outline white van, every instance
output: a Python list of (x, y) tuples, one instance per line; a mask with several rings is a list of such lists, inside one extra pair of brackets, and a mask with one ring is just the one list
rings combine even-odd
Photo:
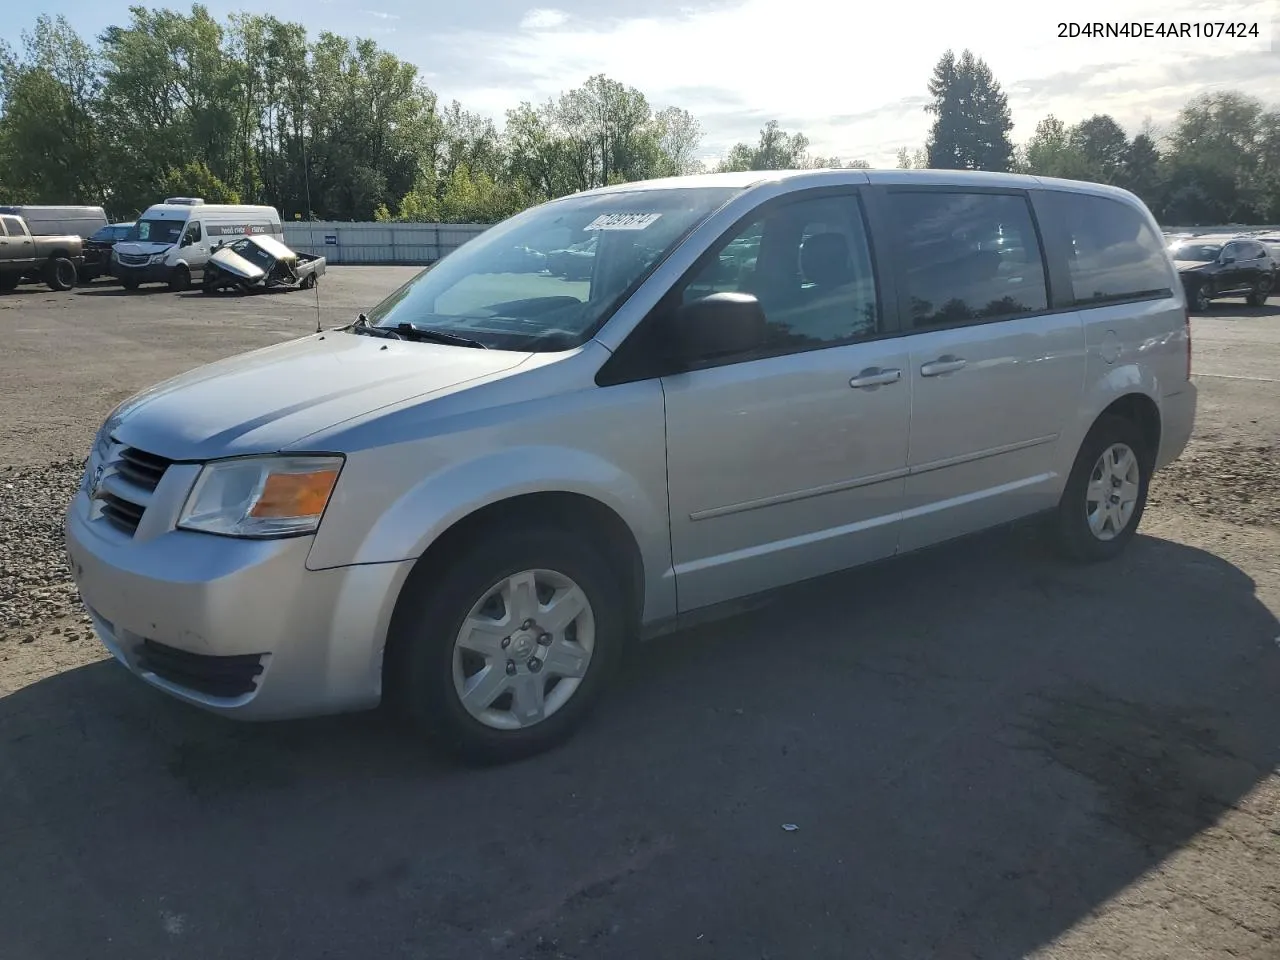
[(130, 239), (116, 244), (113, 253), (114, 272), (126, 289), (133, 290), (143, 283), (166, 283), (173, 290), (187, 289), (193, 278), (200, 278), (212, 252), (225, 241), (248, 234), (267, 235), (283, 242), (283, 229), (278, 211), (271, 206), (206, 204), (201, 198), (174, 197), (150, 207), (138, 219)]

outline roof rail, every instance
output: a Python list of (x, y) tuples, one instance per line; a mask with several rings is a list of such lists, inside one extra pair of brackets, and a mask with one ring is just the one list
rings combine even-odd
[(205, 204), (203, 198), (193, 197), (173, 197), (165, 199), (164, 203), (176, 205), (187, 205), (191, 206)]

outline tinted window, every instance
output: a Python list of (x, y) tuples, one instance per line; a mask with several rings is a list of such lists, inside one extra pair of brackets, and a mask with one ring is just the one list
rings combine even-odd
[(14, 237), (20, 237), (25, 235), (21, 221), (15, 217), (5, 216), (0, 218), (0, 222), (9, 236)]
[(1021, 196), (953, 192), (890, 193), (890, 216), (900, 231), (902, 267), (913, 325), (928, 327), (1008, 319), (1048, 308), (1045, 274), (1039, 242), (1027, 201)]
[(770, 353), (852, 342), (877, 333), (879, 314), (871, 257), (859, 201), (851, 195), (798, 201), (776, 207), (766, 215), (736, 232), (718, 251), (716, 257), (690, 280), (681, 294), (685, 303), (718, 292), (744, 292), (756, 296), (764, 309), (773, 340)]
[[(1052, 192), (1045, 195), (1046, 207), (1063, 226), (1070, 239), (1068, 262), (1075, 304), (1171, 296), (1170, 272), (1161, 238), (1153, 231), (1140, 211), (1125, 203), (1105, 197), (1071, 193)], [(1201, 259), (1200, 254), (1209, 254), (1203, 259), (1214, 259), (1218, 252), (1215, 245), (1195, 244), (1194, 256), (1182, 256), (1174, 249), (1174, 259)]]

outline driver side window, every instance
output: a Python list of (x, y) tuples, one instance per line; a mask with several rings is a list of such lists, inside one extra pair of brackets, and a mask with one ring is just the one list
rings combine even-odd
[(200, 241), (202, 237), (201, 226), (199, 222), (192, 222), (188, 225), (182, 245), (188, 245), (196, 243)]
[(761, 303), (769, 328), (768, 354), (776, 354), (856, 342), (878, 334), (880, 327), (880, 314), (870, 251), (859, 199), (850, 194), (795, 201), (779, 205), (734, 233), (686, 285), (680, 297), (685, 303), (724, 291), (753, 294)]

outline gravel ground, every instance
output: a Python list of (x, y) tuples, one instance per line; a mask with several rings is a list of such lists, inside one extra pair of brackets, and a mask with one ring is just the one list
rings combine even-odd
[[(464, 774), (441, 765), (375, 717), (260, 726), (235, 725), (176, 704), (104, 660), (66, 577), (61, 522), (97, 424), (122, 397), (193, 365), (297, 335), (315, 324), (315, 301), (293, 295), (209, 303), (168, 293), (130, 298), (100, 286), (74, 294), (0, 297), (0, 381), (23, 397), (0, 426), (0, 921), (5, 959), (304, 956), (531, 960), (676, 957), (1034, 957), (1038, 960), (1280, 958), (1280, 724), (1274, 706), (1280, 679), (1280, 310), (1235, 314), (1227, 305), (1194, 322), (1200, 402), (1196, 435), (1182, 458), (1155, 478), (1141, 536), (1117, 564), (1064, 570), (1016, 537), (990, 537), (806, 588), (756, 613), (646, 646), (590, 729), (555, 755), (500, 770)], [(320, 316), (335, 325), (401, 282), (411, 270), (337, 270), (326, 277)]]

